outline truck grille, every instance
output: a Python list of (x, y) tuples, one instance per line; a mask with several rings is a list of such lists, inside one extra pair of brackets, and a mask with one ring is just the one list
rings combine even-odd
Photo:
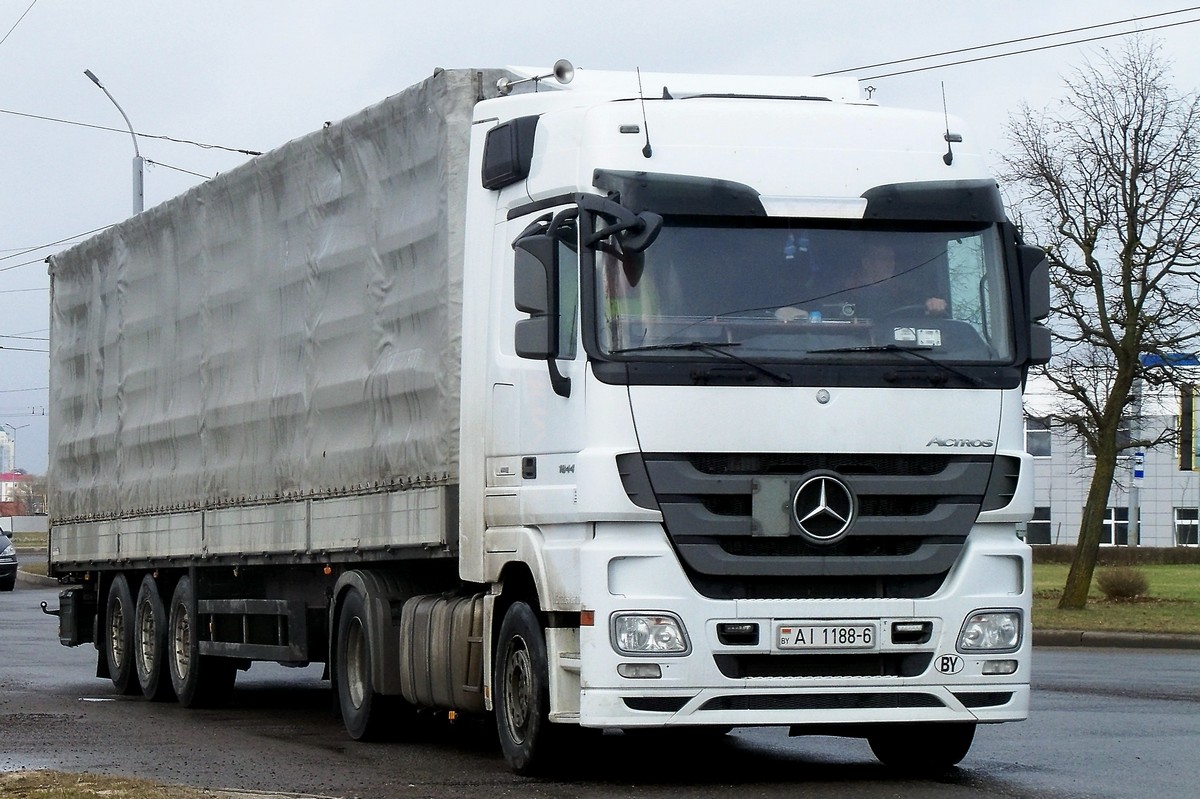
[[(668, 535), (698, 592), (713, 598), (911, 598), (928, 596), (937, 590), (957, 559), (980, 510), (1005, 506), (1015, 490), (1019, 467), (1018, 459), (986, 455), (732, 454), (631, 454), (617, 458), (627, 493), (637, 505), (661, 510)], [(853, 494), (857, 512), (849, 530), (829, 544), (803, 536), (789, 504), (798, 486), (813, 475), (828, 475), (842, 482)]]

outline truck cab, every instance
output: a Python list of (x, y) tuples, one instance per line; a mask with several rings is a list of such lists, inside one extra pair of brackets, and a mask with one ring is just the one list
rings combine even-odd
[[(1031, 462), (1023, 448), (1021, 394), (1027, 367), (1048, 357), (1044, 268), (1038, 251), (1023, 247), (979, 156), (961, 145), (937, 115), (889, 110), (859, 100), (853, 81), (643, 76), (644, 93), (626, 76), (594, 75), (570, 87), (479, 103), (472, 145), (482, 178), (468, 188), (474, 218), (495, 220), (468, 237), (464, 296), (463, 419), (462, 578), (496, 586), (492, 694), (509, 763), (522, 769), (539, 759), (537, 718), (594, 728), (788, 726), (794, 731), (862, 735), (887, 762), (955, 763), (968, 749), (976, 724), (1024, 719), (1028, 712), (1030, 571), (1028, 550), (1015, 529), (1031, 512)], [(915, 723), (925, 743), (919, 754), (911, 748)], [(519, 695), (530, 670), (538, 690)]]

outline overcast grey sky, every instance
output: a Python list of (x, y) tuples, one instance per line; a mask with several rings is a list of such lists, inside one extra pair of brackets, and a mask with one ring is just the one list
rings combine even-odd
[[(320, 3), (301, 0), (210, 0), (184, 3), (161, 0), (0, 0), (0, 224), (0, 423), (17, 436), (17, 467), (42, 474), (47, 465), (47, 391), (48, 279), (42, 259), (66, 245), (42, 247), (120, 221), (130, 214), (133, 145), (119, 112), (83, 72), (92, 69), (130, 116), (143, 156), (159, 164), (146, 167), (146, 207), (156, 206), (204, 179), (173, 168), (210, 176), (243, 163), (248, 156), (148, 137), (162, 136), (263, 152), (396, 93), (440, 68), (548, 65), (565, 56), (581, 69), (758, 74), (814, 74), (1185, 9), (1190, 3), (1147, 0), (1013, 0), (1003, 3), (860, 0), (845, 3), (670, 0), (592, 4), (518, 4), (457, 0), (418, 4), (392, 0), (352, 0)], [(880, 104), (942, 110), (942, 83), (950, 112), (965, 119), (981, 150), (996, 155), (1005, 148), (1004, 126), (1022, 101), (1041, 109), (1063, 95), (1062, 78), (1104, 47), (1119, 49), (1119, 38), (891, 77), (877, 77), (883, 72), (1200, 19), (1200, 10), (908, 65), (857, 71)], [(1147, 34), (1161, 42), (1180, 91), (1194, 91), (1200, 83), (1200, 24), (1177, 25)]]

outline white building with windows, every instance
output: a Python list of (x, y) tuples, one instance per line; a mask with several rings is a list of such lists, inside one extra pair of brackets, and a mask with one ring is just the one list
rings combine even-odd
[[(1110, 492), (1102, 545), (1115, 546), (1129, 545), (1132, 534), (1136, 545), (1150, 547), (1197, 546), (1200, 523), (1200, 441), (1193, 409), (1200, 410), (1194, 390), (1145, 401), (1142, 424), (1164, 426), (1181, 431), (1180, 443), (1146, 450), (1141, 468), (1133, 451), (1119, 458), (1114, 483)], [(1084, 444), (1070, 432), (1047, 424), (1047, 397), (1033, 392), (1026, 396), (1025, 434), (1027, 451), (1035, 457), (1035, 514), (1026, 531), (1026, 540), (1032, 544), (1074, 544), (1077, 540), (1083, 509), (1093, 469), (1093, 458)]]

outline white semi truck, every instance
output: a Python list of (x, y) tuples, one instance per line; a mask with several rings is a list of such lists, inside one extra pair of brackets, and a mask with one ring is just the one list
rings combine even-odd
[(867, 738), (881, 761), (905, 767), (946, 767), (966, 755), (977, 725), (1026, 719), (1030, 684), (1030, 558), (1017, 530), (1032, 513), (1032, 465), (1023, 448), (1022, 390), (1028, 366), (1048, 359), (1048, 282), (1041, 251), (1023, 246), (969, 137), (956, 120), (864, 102), (853, 80), (584, 72), (453, 69), (234, 169), (51, 259), (51, 570), (64, 584), (57, 613), (63, 645), (95, 644), (99, 671), (118, 691), (195, 706), (222, 701), (251, 662), (324, 663), (349, 735), (362, 740), (409, 723), (415, 706), (495, 717), (506, 761), (520, 774), (543, 767), (570, 729), (728, 729), (752, 724)]

